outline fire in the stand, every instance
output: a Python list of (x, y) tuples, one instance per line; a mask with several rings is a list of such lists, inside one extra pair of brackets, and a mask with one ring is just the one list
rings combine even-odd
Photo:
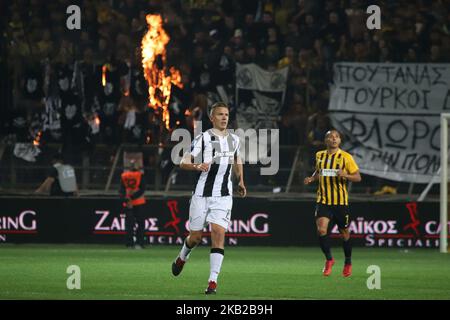
[(168, 107), (173, 84), (181, 88), (183, 87), (181, 80), (181, 73), (176, 68), (172, 67), (168, 68), (166, 61), (166, 46), (170, 40), (162, 25), (162, 19), (160, 15), (149, 15), (145, 17), (149, 28), (142, 40), (142, 61), (145, 79), (147, 80), (149, 87), (148, 91), (149, 95), (149, 106), (155, 109), (162, 108), (162, 119), (165, 123), (165, 127), (169, 130), (169, 125), (170, 117)]
[(38, 146), (40, 145), (40, 141), (42, 136), (42, 131), (38, 131), (38, 132), (35, 137), (33, 141), (33, 145), (37, 147)]
[(106, 78), (107, 66), (105, 63), (102, 67), (102, 86), (105, 87), (106, 83)]

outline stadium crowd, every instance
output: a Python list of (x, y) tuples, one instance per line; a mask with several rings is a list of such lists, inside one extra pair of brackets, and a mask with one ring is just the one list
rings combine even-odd
[[(303, 145), (315, 150), (323, 147), (324, 134), (331, 125), (327, 113), (333, 62), (339, 61), (376, 62), (448, 62), (450, 54), (450, 8), (445, 0), (430, 1), (422, 0), (377, 1), (382, 10), (382, 30), (367, 30), (366, 25), (366, 8), (374, 1), (358, 0), (151, 0), (146, 1), (130, 0), (55, 1), (17, 0), (3, 2), (2, 37), (3, 67), (8, 84), (2, 103), (6, 121), (2, 121), (2, 131), (9, 141), (30, 142), (42, 131), (42, 142), (62, 142), (66, 152), (92, 149), (98, 143), (117, 145), (124, 142), (140, 144), (165, 142), (170, 133), (163, 126), (157, 112), (148, 107), (147, 85), (142, 73), (141, 40), (147, 29), (146, 13), (159, 13), (163, 16), (164, 26), (171, 39), (167, 47), (167, 62), (181, 71), (184, 89), (175, 88), (170, 103), (171, 129), (181, 126), (192, 129), (192, 119), (206, 119), (208, 106), (213, 100), (211, 95), (219, 85), (232, 97), (236, 63), (255, 63), (268, 70), (289, 66), (289, 75), (287, 95), (278, 122), (281, 134), (280, 144)], [(66, 7), (77, 3), (81, 8), (81, 30), (67, 30), (66, 25)], [(106, 67), (106, 85), (102, 84), (102, 69)], [(232, 120), (235, 111), (232, 105)]]

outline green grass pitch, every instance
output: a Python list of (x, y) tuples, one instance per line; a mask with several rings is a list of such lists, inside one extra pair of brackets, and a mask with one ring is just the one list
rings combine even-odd
[[(192, 300), (217, 299), (221, 300), (242, 299), (444, 299), (450, 299), (450, 254), (441, 254), (436, 250), (411, 250), (354, 248), (353, 253), (353, 275), (349, 278), (342, 278), (343, 253), (341, 247), (335, 247), (333, 251), (336, 262), (330, 277), (326, 278), (321, 275), (324, 260), (319, 248), (279, 247), (227, 247), (218, 285), (218, 295), (206, 297), (203, 292), (206, 286), (209, 273), (209, 247), (203, 246), (195, 249), (179, 278), (171, 275), (171, 264), (179, 250), (178, 246), (155, 246), (142, 250), (130, 250), (117, 245), (15, 245), (7, 244), (0, 246), (0, 299), (137, 299)], [(68, 290), (66, 284), (69, 275), (66, 268), (71, 265), (79, 265), (81, 272), (81, 290)], [(369, 275), (366, 268), (370, 265), (378, 265), (381, 271), (381, 289), (369, 290), (366, 285)]]

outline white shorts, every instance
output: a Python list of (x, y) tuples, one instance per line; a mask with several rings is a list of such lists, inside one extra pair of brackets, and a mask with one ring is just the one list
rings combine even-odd
[(227, 231), (230, 220), (233, 200), (231, 196), (205, 197), (193, 195), (190, 201), (189, 218), (189, 227), (190, 231), (200, 231), (208, 225), (208, 223), (213, 223), (222, 226)]

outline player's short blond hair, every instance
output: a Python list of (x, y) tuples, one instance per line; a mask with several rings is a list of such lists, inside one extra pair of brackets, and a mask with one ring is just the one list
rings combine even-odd
[(214, 103), (211, 107), (209, 113), (209, 115), (211, 118), (215, 109), (220, 107), (227, 108), (229, 111), (229, 107), (226, 103), (222, 102), (218, 102)]

